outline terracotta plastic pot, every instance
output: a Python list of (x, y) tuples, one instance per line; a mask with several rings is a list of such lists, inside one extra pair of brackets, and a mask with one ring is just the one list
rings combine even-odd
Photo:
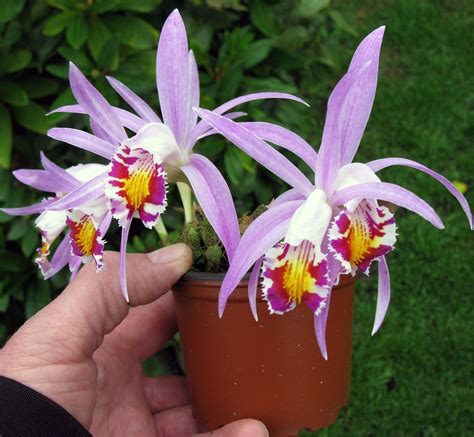
[(203, 430), (213, 430), (229, 422), (243, 418), (253, 418), (261, 420), (268, 427), (271, 437), (283, 437), (294, 436), (302, 429), (314, 430), (326, 427), (335, 421), (339, 411), (348, 401), (350, 384), (354, 287), (353, 278), (343, 277), (339, 285), (333, 289), (327, 328), (327, 346), (329, 358), (326, 362), (321, 356), (314, 334), (313, 315), (306, 306), (300, 305), (294, 310), (282, 316), (269, 314), (266, 302), (259, 298), (258, 305), (259, 322), (254, 321), (250, 311), (247, 295), (247, 281), (242, 281), (228, 301), (223, 318), (219, 319), (217, 312), (217, 301), (222, 275), (197, 274), (193, 273), (184, 276), (174, 287), (174, 295), (188, 381), (194, 416)]

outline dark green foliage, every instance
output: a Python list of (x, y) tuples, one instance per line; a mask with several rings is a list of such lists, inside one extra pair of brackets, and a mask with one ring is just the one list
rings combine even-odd
[[(39, 199), (39, 195), (15, 181), (9, 171), (20, 168), (39, 168), (39, 150), (63, 166), (98, 160), (89, 154), (48, 139), (43, 133), (50, 127), (61, 123), (80, 128), (85, 127), (85, 118), (61, 114), (45, 117), (47, 111), (74, 101), (67, 85), (67, 61), (74, 61), (114, 105), (121, 103), (104, 79), (109, 74), (125, 82), (157, 109), (155, 74), (156, 42), (164, 20), (174, 7), (180, 7), (200, 69), (202, 107), (211, 108), (238, 94), (264, 90), (295, 92), (311, 103), (311, 110), (297, 103), (272, 101), (251, 103), (242, 108), (252, 119), (276, 122), (296, 131), (315, 146), (319, 147), (328, 93), (345, 70), (356, 45), (365, 34), (382, 23), (388, 26), (382, 54), (379, 87), (371, 119), (357, 159), (363, 161), (388, 156), (402, 156), (420, 161), (445, 174), (448, 179), (464, 181), (470, 187), (467, 196), (473, 206), (474, 169), (472, 112), (474, 23), (473, 3), (466, 0), (358, 0), (351, 2), (323, 0), (274, 1), (204, 0), (181, 2), (151, 0), (1, 0), (0, 13), (0, 206), (21, 206)], [(441, 233), (406, 211), (398, 210), (399, 239), (396, 251), (388, 257), (392, 275), (392, 302), (385, 324), (375, 337), (369, 336), (375, 308), (376, 279), (359, 280), (355, 315), (352, 399), (335, 425), (317, 435), (344, 436), (392, 435), (457, 436), (471, 435), (474, 428), (472, 365), (474, 361), (472, 303), (472, 236), (458, 206), (435, 181), (411, 169), (385, 169), (382, 179), (403, 185), (430, 201), (446, 223), (446, 230)], [(68, 282), (66, 270), (48, 282), (41, 280), (33, 261), (39, 237), (33, 225), (34, 218), (13, 218), (0, 213), (0, 339), (5, 339), (28, 317), (48, 303)], [(204, 139), (196, 148), (219, 166), (228, 181), (240, 215), (268, 202), (286, 188), (281, 182), (219, 136)], [(203, 269), (208, 262), (206, 254), (215, 244), (215, 235), (187, 227), (182, 238), (189, 244)], [(135, 223), (128, 250), (132, 252), (152, 250), (160, 245), (157, 234)], [(164, 217), (172, 241), (179, 240), (183, 217), (176, 191), (171, 187), (169, 209)], [(168, 351), (145, 364), (150, 373), (164, 374), (177, 368)], [(110, 248), (116, 249), (119, 238), (116, 226), (107, 237)], [(307, 175), (312, 172), (304, 164), (289, 156)], [(243, 217), (241, 230), (255, 217), (255, 213)]]

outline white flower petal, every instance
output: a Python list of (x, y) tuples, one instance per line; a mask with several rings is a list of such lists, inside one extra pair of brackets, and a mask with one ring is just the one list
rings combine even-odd
[(165, 162), (172, 165), (179, 166), (186, 163), (182, 153), (171, 130), (164, 123), (149, 123), (144, 126), (135, 136), (123, 142), (132, 149), (141, 148), (156, 156), (160, 162)]
[(327, 196), (323, 190), (315, 189), (310, 195), (304, 203), (297, 209), (292, 218), (287, 232), (285, 238), (284, 242), (296, 247), (304, 240), (309, 241), (317, 247), (319, 247), (325, 235), (332, 216), (332, 208), (327, 202)]
[(82, 183), (85, 183), (102, 174), (107, 171), (107, 166), (100, 164), (79, 164), (69, 168), (66, 171), (75, 178)]
[[(380, 178), (365, 164), (361, 163), (350, 163), (340, 168), (337, 175), (336, 186), (336, 192), (348, 187), (364, 183), (381, 182)], [(347, 203), (345, 206), (350, 212), (354, 211), (363, 199), (354, 199)]]

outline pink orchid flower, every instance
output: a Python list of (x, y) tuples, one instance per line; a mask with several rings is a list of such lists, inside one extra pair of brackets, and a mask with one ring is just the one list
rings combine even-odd
[[(438, 228), (443, 228), (442, 222), (434, 210), (422, 199), (398, 185), (382, 182), (375, 172), (392, 165), (403, 165), (423, 171), (441, 182), (460, 203), (467, 216), (472, 230), (472, 214), (465, 198), (446, 178), (419, 163), (404, 158), (386, 158), (364, 164), (353, 161), (371, 112), (376, 90), (380, 50), (385, 27), (380, 27), (367, 36), (357, 48), (347, 72), (336, 86), (329, 99), (321, 146), (315, 167), (315, 181), (309, 191), (306, 183), (296, 180), (294, 171), (288, 167), (285, 174), (282, 168), (277, 175), (294, 187), (273, 202), (267, 210), (251, 224), (243, 235), (222, 285), (219, 300), (219, 312), (221, 316), (228, 298), (248, 270), (254, 265), (249, 282), (249, 298), (253, 315), (257, 319), (256, 294), (260, 276), (264, 295), (271, 313), (282, 314), (293, 309), (301, 302), (305, 303), (314, 314), (316, 337), (323, 356), (327, 359), (325, 333), (332, 286), (337, 284), (341, 274), (355, 274), (357, 270), (368, 275), (372, 261), (379, 261), (378, 299), (373, 334), (378, 330), (385, 316), (390, 298), (390, 279), (385, 255), (393, 249), (396, 239), (396, 228), (394, 216), (387, 207), (378, 205), (378, 200), (387, 201), (415, 212)], [(254, 150), (264, 146), (265, 142), (242, 125), (207, 111), (198, 110), (199, 115), (217, 131), (238, 145), (243, 142)], [(262, 156), (258, 161), (269, 169), (268, 156)]]
[[(37, 204), (26, 207), (16, 208), (5, 208), (1, 211), (11, 215), (23, 215), (40, 214), (34, 223), (40, 231), (42, 241), (36, 261), (45, 279), (52, 277), (68, 264), (74, 278), (82, 262), (86, 263), (94, 260), (99, 271), (103, 266), (104, 236), (109, 227), (111, 219), (107, 206), (107, 199), (100, 193), (84, 202), (73, 193), (91, 184), (97, 184), (97, 180), (104, 180), (107, 169), (104, 165), (96, 164), (76, 165), (65, 170), (50, 161), (42, 152), (41, 159), (44, 170), (33, 170), (27, 169), (17, 170), (13, 174), (20, 182), (42, 191), (54, 193), (53, 197), (47, 198)], [(79, 209), (72, 211), (65, 205), (62, 209), (52, 210), (48, 209), (66, 197), (82, 205)], [(69, 229), (67, 233), (59, 244), (51, 260), (47, 260), (52, 245), (65, 229)]]
[[(147, 228), (158, 226), (161, 214), (165, 211), (167, 204), (167, 181), (176, 182), (183, 201), (186, 220), (191, 222), (191, 188), (207, 218), (224, 245), (228, 258), (232, 259), (240, 237), (237, 215), (230, 191), (223, 177), (215, 165), (208, 159), (192, 150), (199, 138), (208, 134), (211, 128), (205, 121), (197, 122), (197, 115), (193, 108), (199, 105), (199, 81), (197, 65), (192, 52), (188, 50), (186, 31), (180, 13), (176, 9), (167, 19), (162, 30), (158, 46), (156, 76), (162, 119), (139, 97), (123, 84), (112, 78), (108, 78), (111, 85), (139, 115), (111, 106), (74, 65), (70, 64), (70, 86), (79, 105), (65, 106), (54, 111), (89, 114), (94, 135), (79, 130), (67, 128), (55, 128), (48, 131), (48, 136), (92, 152), (107, 159), (110, 163), (108, 173), (102, 184), (80, 188), (67, 199), (60, 201), (48, 208), (52, 210), (63, 209), (65, 204), (72, 209), (80, 206), (78, 201), (68, 202), (73, 198), (87, 199), (96, 197), (100, 191), (108, 198), (110, 211), (122, 227), (121, 248), (121, 279), (123, 295), (128, 299), (125, 271), (125, 257), (127, 240), (132, 219), (138, 217)], [(237, 105), (258, 99), (281, 98), (305, 103), (300, 99), (285, 93), (256, 93), (234, 99), (216, 108), (214, 112), (233, 119), (243, 113), (227, 113)], [(293, 141), (296, 136), (282, 127), (265, 124), (261, 124), (255, 128), (268, 132), (268, 136), (285, 144)], [(239, 147), (256, 157), (277, 152), (268, 144), (258, 150), (250, 150), (239, 142)], [(125, 128), (137, 133), (128, 138)], [(293, 166), (288, 160), (281, 156), (285, 166)], [(300, 172), (296, 178), (302, 180), (305, 176)], [(300, 171), (293, 165), (294, 172)], [(306, 143), (306, 149), (313, 150)]]

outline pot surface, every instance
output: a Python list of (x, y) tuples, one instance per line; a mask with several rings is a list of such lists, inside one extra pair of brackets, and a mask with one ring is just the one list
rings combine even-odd
[(208, 275), (201, 280), (198, 275), (187, 275), (174, 286), (174, 295), (187, 375), (187, 380), (195, 417), (204, 430), (212, 430), (233, 421), (243, 418), (258, 418), (268, 427), (271, 437), (295, 436), (299, 430), (306, 428), (313, 430), (326, 427), (336, 420), (340, 408), (344, 406), (349, 396), (352, 340), (352, 311), (354, 295), (353, 277), (342, 277), (339, 285), (333, 289), (326, 333), (328, 361), (322, 357), (315, 337), (312, 312), (304, 305), (299, 305), (293, 310), (283, 315), (270, 314), (266, 303), (260, 296), (257, 303), (259, 322), (254, 320), (249, 307), (247, 295), (247, 281), (243, 281), (229, 299), (223, 317), (219, 319), (217, 311), (217, 299), (221, 281)]

